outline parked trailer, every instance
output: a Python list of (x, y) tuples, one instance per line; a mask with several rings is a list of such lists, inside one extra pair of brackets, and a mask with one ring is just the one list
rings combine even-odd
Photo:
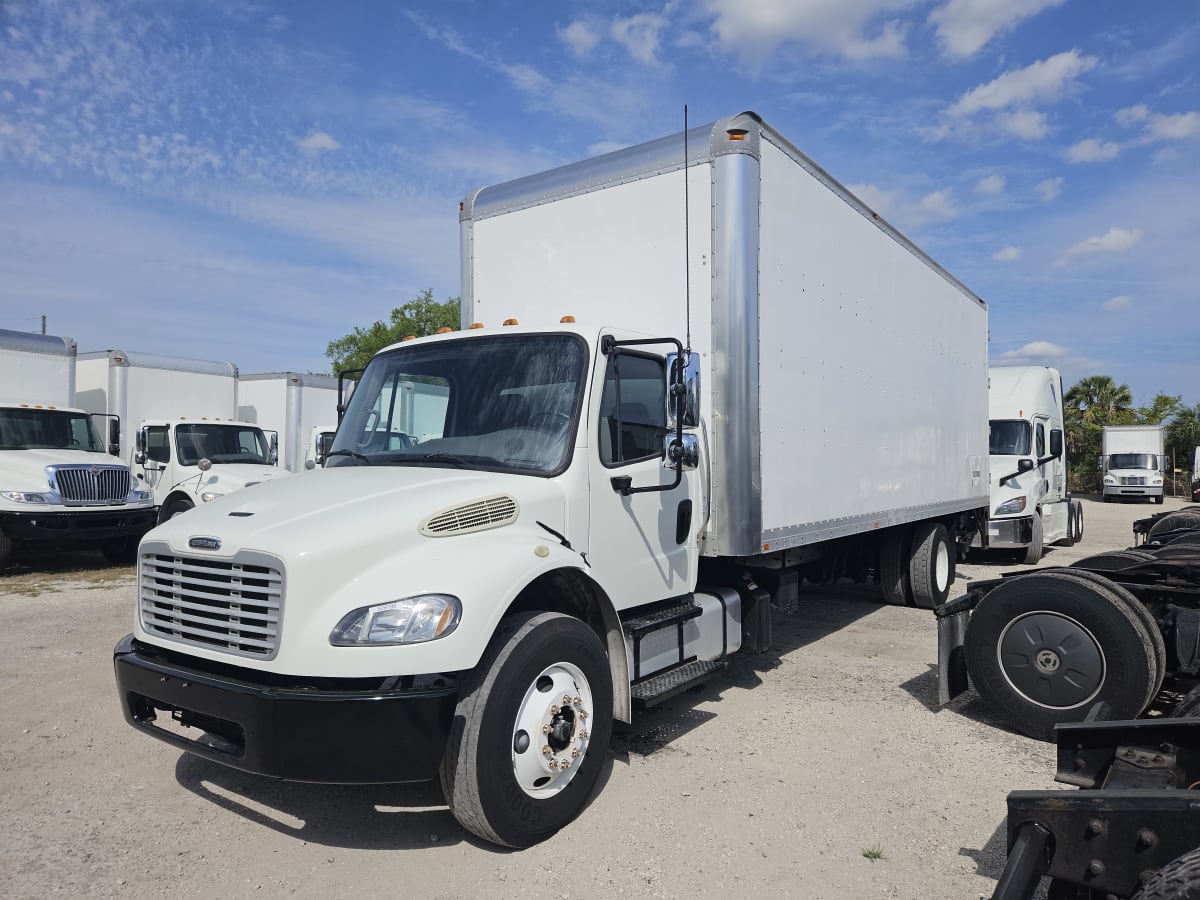
[(120, 445), (131, 468), (152, 490), (160, 522), (238, 490), (288, 473), (278, 468), (274, 443), (257, 424), (238, 421), (238, 372), (234, 364), (116, 350), (80, 354), (77, 375), (79, 404), (93, 413), (115, 415), (121, 421)]
[[(358, 380), (322, 470), (223, 499), (158, 528), (142, 542), (136, 629), (114, 651), (121, 704), (130, 725), (185, 750), (232, 767), (288, 779), (333, 782), (417, 781), (440, 777), (451, 811), (466, 829), (493, 843), (522, 848), (547, 838), (581, 813), (599, 779), (613, 723), (724, 670), (731, 655), (770, 647), (770, 603), (794, 600), (800, 578), (876, 577), (892, 600), (933, 605), (948, 596), (956, 543), (969, 543), (987, 515), (986, 305), (757, 117), (748, 112), (695, 130), (667, 138), (468, 195), (462, 206), (464, 330), (407, 341), (380, 351)], [(176, 614), (181, 598), (205, 609), (202, 628)], [(228, 614), (229, 572), (237, 572), (240, 609)], [(684, 183), (692, 199), (684, 240)], [(690, 331), (684, 265), (692, 282)]]
[(139, 538), (156, 522), (150, 490), (132, 478), (129, 468), (117, 458), (114, 430), (106, 420), (97, 421), (76, 406), (77, 343), (69, 338), (0, 330), (0, 570), (6, 569), (20, 550), (38, 546), (97, 545), (112, 562), (132, 560)]
[(989, 369), (989, 465), (991, 509), (987, 532), (989, 549), (1022, 549), (1025, 563), (1036, 565), (1048, 544), (1071, 546), (1083, 537), (1083, 504), (1071, 498), (1067, 485), (1067, 464), (1063, 449), (1064, 420), (1061, 377), (1057, 369), (1041, 366), (1020, 367), (998, 367)]
[(238, 418), (243, 421), (256, 423), (267, 431), (278, 434), (278, 458), (283, 468), (292, 473), (304, 471), (306, 458), (314, 430), (325, 422), (337, 420), (337, 379), (331, 376), (284, 372), (240, 375), (238, 381)]

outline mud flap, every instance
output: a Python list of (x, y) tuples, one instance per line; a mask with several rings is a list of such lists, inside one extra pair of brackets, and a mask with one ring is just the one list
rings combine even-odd
[(969, 688), (964, 649), (964, 643), (967, 625), (971, 614), (982, 595), (972, 591), (962, 597), (942, 605), (934, 610), (938, 627), (938, 706), (945, 706)]

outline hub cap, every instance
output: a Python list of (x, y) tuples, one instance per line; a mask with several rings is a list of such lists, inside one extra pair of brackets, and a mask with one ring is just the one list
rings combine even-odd
[(1004, 677), (1015, 692), (1030, 702), (1047, 708), (1062, 709), (1074, 708), (1092, 702), (1104, 684), (1106, 666), (1103, 652), (1093, 635), (1080, 623), (1066, 616), (1046, 610), (1023, 615), (1010, 623), (1003, 632), (997, 646), (998, 661)]
[(518, 710), (514, 725), (512, 756), (514, 774), (519, 785), (531, 797), (542, 799), (555, 795), (570, 783), (587, 753), (594, 707), (590, 686), (582, 671), (570, 663), (560, 662), (547, 667), (534, 680), (527, 690)]

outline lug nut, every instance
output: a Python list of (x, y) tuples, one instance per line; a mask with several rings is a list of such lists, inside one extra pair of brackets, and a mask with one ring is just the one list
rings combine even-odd
[(584, 740), (588, 738), (588, 732), (585, 730), (580, 730), (577, 735), (580, 740)]
[(550, 734), (552, 730), (552, 726), (548, 724), (544, 724), (542, 727), (542, 734)]
[(570, 705), (572, 702), (571, 696), (568, 694), (564, 694), (562, 700), (563, 705)]
[(579, 712), (579, 716), (583, 719), (587, 719), (589, 715), (587, 711), (585, 710), (580, 710)]
[(574, 758), (578, 758), (580, 755), (580, 751), (576, 748), (577, 749), (572, 749), (571, 753), (571, 757)]
[(558, 715), (560, 712), (560, 707), (555, 705), (550, 707), (550, 715)]
[(573, 705), (578, 706), (582, 705), (582, 698), (578, 696), (573, 699)]
[(548, 744), (544, 744), (542, 750), (543, 755), (550, 756), (552, 755), (552, 749)]

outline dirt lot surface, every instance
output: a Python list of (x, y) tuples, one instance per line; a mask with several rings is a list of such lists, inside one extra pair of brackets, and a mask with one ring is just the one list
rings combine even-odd
[[(1009, 790), (1053, 788), (1054, 747), (997, 728), (972, 692), (940, 712), (936, 706), (936, 631), (930, 612), (879, 605), (864, 588), (804, 589), (800, 612), (775, 618), (775, 650), (736, 662), (729, 674), (655, 708), (613, 739), (601, 790), (579, 820), (546, 843), (522, 852), (499, 851), (465, 833), (446, 810), (437, 785), (338, 788), (275, 782), (216, 766), (136, 733), (121, 720), (112, 676), (111, 650), (133, 621), (134, 573), (81, 556), (70, 569), (44, 560), (0, 580), (0, 896), (94, 896), (530, 898), (724, 898), (734, 896), (925, 900), (988, 897), (1004, 864), (1005, 797)], [(1132, 520), (1184, 505), (1103, 504), (1085, 498), (1085, 541), (1076, 547), (1051, 549), (1040, 565), (1063, 565), (1097, 551), (1129, 546)], [(1017, 567), (1013, 562), (962, 564), (955, 597), (966, 580)]]

